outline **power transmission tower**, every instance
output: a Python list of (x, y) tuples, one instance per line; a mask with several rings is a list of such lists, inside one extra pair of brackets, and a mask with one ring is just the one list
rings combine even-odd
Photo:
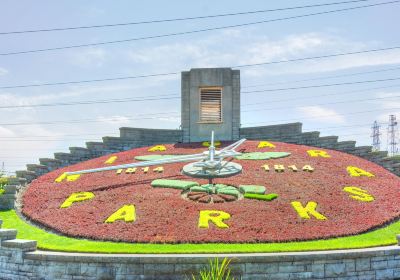
[(388, 147), (389, 155), (392, 156), (396, 155), (398, 151), (397, 144), (398, 144), (397, 140), (398, 136), (398, 129), (397, 125), (396, 116), (394, 115), (390, 115), (389, 117), (388, 134), (387, 139), (388, 143)]
[(377, 121), (374, 121), (374, 123), (372, 127), (372, 136), (371, 134), (372, 140), (372, 150), (375, 151), (380, 151), (380, 134), (381, 136), (380, 130), (380, 126)]

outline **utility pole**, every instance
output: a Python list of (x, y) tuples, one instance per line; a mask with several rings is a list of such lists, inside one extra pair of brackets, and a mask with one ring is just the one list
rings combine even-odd
[(388, 147), (389, 155), (392, 156), (396, 155), (398, 151), (397, 144), (398, 144), (397, 139), (398, 133), (398, 129), (397, 125), (396, 116), (395, 115), (391, 115), (389, 116), (388, 135), (387, 139), (388, 143)]
[(377, 121), (374, 121), (372, 128), (372, 135), (371, 133), (372, 141), (372, 150), (375, 151), (380, 151), (380, 134), (381, 136), (380, 130), (380, 126)]

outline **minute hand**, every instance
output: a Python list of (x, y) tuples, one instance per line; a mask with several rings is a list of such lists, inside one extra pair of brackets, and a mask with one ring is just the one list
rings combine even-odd
[(74, 175), (90, 173), (91, 173), (114, 170), (127, 168), (142, 167), (157, 165), (164, 164), (182, 162), (200, 160), (206, 159), (206, 155), (202, 154), (195, 154), (173, 157), (175, 158), (170, 158), (157, 160), (141, 162), (132, 163), (119, 165), (106, 167), (92, 169), (80, 170), (81, 171), (66, 172), (66, 175)]

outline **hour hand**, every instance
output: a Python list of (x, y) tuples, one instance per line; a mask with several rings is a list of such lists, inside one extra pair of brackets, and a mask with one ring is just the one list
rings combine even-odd
[(178, 156), (171, 158), (149, 161), (132, 163), (99, 168), (82, 170), (78, 171), (68, 172), (66, 172), (66, 175), (73, 175), (91, 173), (106, 171), (121, 169), (138, 167), (142, 167), (158, 165), (165, 164), (183, 162), (200, 160), (204, 160), (206, 155), (202, 154), (189, 154), (191, 155), (186, 155)]

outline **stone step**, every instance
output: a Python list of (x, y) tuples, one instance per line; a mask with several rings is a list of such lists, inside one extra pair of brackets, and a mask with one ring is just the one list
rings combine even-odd
[(17, 185), (5, 185), (4, 187), (3, 185), (4, 193), (7, 194), (15, 194), (17, 190)]
[(1, 241), (2, 245), (4, 241), (7, 240), (11, 240), (15, 239), (17, 234), (17, 230), (13, 229), (0, 229), (0, 239), (2, 242)]
[(1, 242), (1, 246), (4, 247), (20, 249), (24, 251), (35, 251), (37, 248), (37, 241), (33, 240), (17, 239), (10, 239)]

